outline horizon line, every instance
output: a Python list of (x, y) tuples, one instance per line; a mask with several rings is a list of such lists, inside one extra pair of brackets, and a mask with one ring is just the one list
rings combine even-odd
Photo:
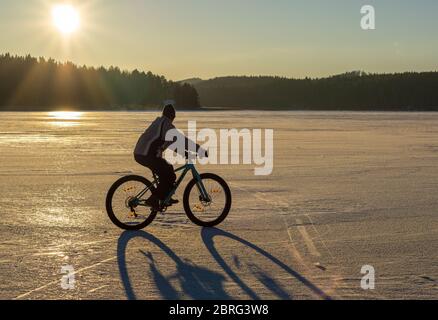
[(107, 70), (111, 68), (116, 68), (123, 72), (131, 73), (135, 71), (142, 73), (151, 73), (157, 76), (163, 76), (168, 80), (176, 83), (185, 82), (192, 80), (207, 81), (224, 78), (277, 78), (291, 80), (302, 80), (309, 79), (314, 80), (325, 79), (357, 72), (366, 75), (396, 75), (410, 73), (434, 73), (438, 72), (438, 69), (423, 71), (408, 70), (393, 72), (367, 72), (367, 71), (358, 69), (354, 70), (347, 70), (343, 72), (321, 76), (304, 76), (300, 77), (292, 76), (282, 76), (274, 74), (241, 74), (221, 75), (204, 78), (196, 76), (189, 77), (179, 80), (172, 79), (162, 74), (156, 73), (151, 70), (142, 70), (138, 68), (123, 68), (119, 66), (111, 64), (112, 65), (93, 65), (81, 64), (68, 59), (66, 60), (56, 59), (52, 57), (36, 56), (29, 53), (24, 55), (7, 52), (5, 53), (0, 53), (0, 57), (8, 56), (22, 58), (30, 57), (34, 59), (45, 59), (46, 61), (51, 60), (58, 64), (66, 64), (70, 63), (78, 67), (82, 67), (98, 69), (103, 68)]

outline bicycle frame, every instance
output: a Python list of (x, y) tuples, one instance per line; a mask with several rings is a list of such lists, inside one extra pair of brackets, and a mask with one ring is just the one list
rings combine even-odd
[[(200, 175), (196, 169), (194, 164), (189, 163), (177, 169), (173, 172), (177, 173), (183, 171), (179, 177), (176, 182), (174, 187), (166, 198), (163, 204), (165, 207), (169, 202), (170, 200), (176, 192), (188, 173), (191, 172), (193, 177), (197, 181), (196, 185), (202, 197), (206, 201), (210, 201), (210, 197), (207, 192)], [(136, 198), (140, 205), (145, 200), (140, 200), (151, 188), (147, 187), (136, 196)], [(157, 175), (153, 173), (154, 180), (151, 184), (155, 187), (157, 187), (159, 183), (159, 179)]]

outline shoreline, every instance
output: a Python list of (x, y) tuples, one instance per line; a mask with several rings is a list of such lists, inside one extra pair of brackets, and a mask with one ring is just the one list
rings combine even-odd
[[(179, 109), (178, 112), (227, 112), (225, 111), (234, 112), (277, 112), (323, 112), (332, 113), (341, 112), (364, 113), (395, 113), (393, 112), (402, 113), (434, 113), (438, 112), (438, 107), (409, 109), (387, 108), (359, 109), (351, 109), (347, 108), (343, 109), (296, 109), (292, 108), (288, 109), (268, 108), (250, 108), (232, 107), (226, 108), (205, 107), (198, 109)], [(38, 108), (34, 109), (25, 110), (21, 109), (1, 109), (0, 112), (15, 112), (19, 113), (30, 112), (85, 112), (134, 112), (132, 113), (141, 112), (161, 112), (161, 108), (151, 109), (90, 109), (69, 108), (61, 109), (63, 108), (41, 109)]]

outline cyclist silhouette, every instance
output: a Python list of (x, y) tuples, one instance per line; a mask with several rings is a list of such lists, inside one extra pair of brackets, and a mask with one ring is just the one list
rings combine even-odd
[[(169, 131), (177, 128), (172, 124), (176, 117), (176, 111), (173, 102), (165, 102), (162, 116), (157, 118), (146, 130), (141, 136), (138, 141), (134, 151), (134, 157), (136, 162), (143, 166), (148, 168), (159, 177), (159, 183), (155, 193), (150, 198), (145, 201), (146, 205), (154, 209), (159, 208), (160, 201), (165, 201), (167, 196), (172, 189), (176, 181), (176, 177), (173, 166), (163, 158), (164, 151), (170, 147), (175, 142), (177, 138), (173, 141), (166, 141), (166, 136)], [(195, 151), (195, 150), (189, 150), (189, 146), (196, 146), (196, 151), (201, 157), (208, 157), (208, 152), (195, 143), (184, 136), (186, 155), (188, 151)], [(179, 200), (171, 199), (169, 205), (179, 204)]]

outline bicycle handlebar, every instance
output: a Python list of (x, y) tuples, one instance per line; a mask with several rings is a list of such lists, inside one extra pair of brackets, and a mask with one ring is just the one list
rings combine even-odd
[[(186, 160), (190, 160), (190, 156), (194, 156), (199, 157), (199, 153), (198, 152), (188, 151), (186, 149), (185, 154), (185, 158)], [(209, 157), (209, 154), (207, 150), (205, 150), (205, 152), (204, 157), (207, 158)]]

